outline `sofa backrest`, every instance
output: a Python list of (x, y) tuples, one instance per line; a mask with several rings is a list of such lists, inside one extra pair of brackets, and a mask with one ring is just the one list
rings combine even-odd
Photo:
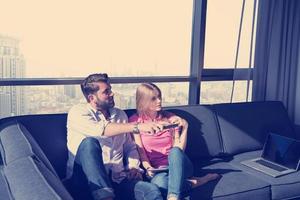
[[(207, 105), (182, 106), (170, 107), (166, 109), (184, 118), (189, 122), (188, 141), (186, 152), (192, 160), (196, 160), (200, 158), (205, 158), (218, 157), (224, 154), (233, 155), (243, 152), (261, 149), (268, 132), (272, 132), (291, 137), (295, 137), (291, 122), (283, 105), (279, 102), (250, 102), (246, 103), (223, 104)], [(66, 126), (67, 114), (48, 114), (44, 115), (30, 115), (5, 118), (0, 120), (0, 124), (12, 121), (17, 121), (25, 126), (39, 145), (53, 166), (56, 172), (61, 179), (65, 177), (66, 165), (68, 156), (66, 131)], [(129, 109), (124, 111), (130, 116), (135, 113), (135, 109)]]
[(2, 159), (0, 182), (0, 190), (6, 195), (5, 199), (27, 200), (36, 199), (47, 199), (52, 200), (73, 199), (62, 183), (52, 165), (41, 149), (39, 145), (32, 136), (25, 126), (13, 120), (4, 124), (1, 124), (0, 131), (0, 147)]
[(262, 149), (264, 143), (267, 136), (270, 132), (279, 134), (285, 136), (296, 138), (292, 123), (289, 118), (286, 110), (281, 102), (275, 101), (270, 101), (266, 102), (255, 102), (211, 105), (217, 117), (221, 135), (221, 138), (225, 154), (232, 155), (248, 151), (252, 151)]
[(57, 174), (61, 179), (65, 177), (66, 171), (66, 165), (68, 156), (68, 152), (66, 144), (67, 143), (66, 130), (66, 124), (67, 114), (47, 114), (45, 115), (32, 115), (20, 116), (5, 118), (0, 120), (0, 123), (3, 127), (3, 124), (18, 122), (24, 126), (32, 136), (45, 154), (55, 170)]
[(223, 153), (223, 150), (220, 138), (220, 132), (218, 126), (216, 117), (212, 110), (212, 106), (206, 106), (197, 105), (193, 106), (180, 106), (173, 108), (166, 109), (169, 111), (187, 120), (189, 124), (188, 131), (188, 137), (187, 142), (186, 151), (185, 151), (191, 160), (197, 160), (203, 158), (209, 158), (219, 156)]
[(29, 156), (36, 157), (54, 174), (57, 176), (56, 172), (53, 168), (51, 164), (35, 140), (28, 131), (23, 125), (12, 121), (12, 122), (2, 126), (0, 130), (1, 131), (0, 138), (2, 160), (6, 166), (18, 159)]

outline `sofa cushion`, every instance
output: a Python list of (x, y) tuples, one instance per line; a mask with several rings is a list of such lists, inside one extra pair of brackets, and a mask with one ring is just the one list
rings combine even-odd
[(0, 167), (0, 199), (3, 200), (12, 200), (12, 197), (9, 190), (8, 184), (5, 177), (3, 170), (3, 167)]
[(39, 200), (41, 199), (46, 200), (54, 200), (59, 199), (68, 200), (72, 198), (63, 185), (57, 176), (53, 175), (53, 173), (41, 162), (31, 157), (25, 157), (9, 163), (8, 165), (4, 167), (4, 172), (12, 194), (15, 200)]
[(189, 124), (188, 131), (188, 135), (186, 151), (185, 151), (192, 160), (196, 160), (200, 158), (215, 157), (221, 155), (223, 151), (220, 138), (220, 134), (217, 123), (216, 117), (212, 110), (211, 106), (204, 106), (197, 105), (193, 106), (178, 106), (177, 108), (167, 109), (169, 111), (187, 120)]
[(215, 111), (218, 119), (225, 153), (232, 155), (248, 151), (252, 151), (262, 149), (267, 134), (271, 132), (295, 138), (296, 136), (293, 129), (293, 126), (283, 105), (281, 102), (251, 102), (245, 103), (223, 104), (212, 105)]
[(208, 173), (217, 173), (222, 176), (217, 180), (212, 181), (194, 189), (191, 195), (191, 199), (201, 199), (205, 200), (208, 199), (227, 200), (231, 199), (246, 200), (250, 199), (261, 200), (271, 199), (270, 188), (270, 184), (256, 177), (252, 176), (229, 164), (221, 161), (213, 161), (203, 164), (195, 164), (195, 176), (203, 176)]
[(280, 177), (274, 178), (263, 173), (248, 167), (241, 164), (240, 163), (241, 161), (250, 159), (258, 157), (261, 155), (261, 151), (255, 151), (251, 152), (248, 152), (244, 153), (234, 156), (234, 158), (230, 163), (235, 167), (252, 176), (269, 183), (271, 186), (272, 195), (272, 199), (288, 199), (296, 197), (300, 197), (300, 171), (282, 176)]
[(44, 163), (53, 174), (57, 175), (51, 164), (37, 143), (33, 138), (26, 128), (21, 124), (20, 124), (16, 122), (15, 123), (11, 123), (1, 130), (0, 134), (3, 160), (6, 165), (18, 159), (29, 156), (35, 156)]

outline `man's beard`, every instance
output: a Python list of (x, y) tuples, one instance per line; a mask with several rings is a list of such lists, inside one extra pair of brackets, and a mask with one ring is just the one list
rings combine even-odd
[(97, 109), (104, 110), (106, 110), (114, 107), (115, 104), (114, 99), (113, 99), (109, 101), (100, 101), (98, 98), (96, 103)]

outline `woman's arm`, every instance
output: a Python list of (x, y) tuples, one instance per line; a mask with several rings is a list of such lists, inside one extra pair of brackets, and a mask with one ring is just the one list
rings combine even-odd
[(186, 147), (187, 141), (187, 135), (188, 125), (187, 121), (175, 115), (171, 117), (170, 116), (169, 121), (172, 123), (176, 123), (180, 126), (179, 127), (175, 129), (174, 142), (174, 147), (178, 147), (184, 151)]
[(143, 167), (148, 171), (149, 168), (153, 168), (152, 167), (148, 158), (148, 156), (147, 156), (142, 143), (141, 138), (139, 134), (133, 134), (135, 142), (137, 146), (138, 151), (140, 156), (140, 158), (142, 162)]

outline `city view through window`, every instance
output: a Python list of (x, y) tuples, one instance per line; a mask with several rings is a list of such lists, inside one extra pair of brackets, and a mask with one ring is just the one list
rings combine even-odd
[[(163, 1), (155, 0), (150, 2), (137, 0), (121, 1), (104, 1), (92, 0), (76, 2), (70, 0), (62, 1), (55, 0), (47, 2), (12, 0), (0, 2), (6, 7), (0, 13), (0, 78), (27, 78), (84, 77), (91, 73), (105, 72), (112, 76), (118, 77), (129, 76), (184, 76), (189, 75), (190, 65), (193, 1)], [(51, 85), (47, 86), (0, 86), (0, 118), (15, 115), (43, 113), (58, 113), (67, 112), (71, 106), (79, 102), (85, 102), (78, 85)], [(165, 106), (178, 105), (184, 105), (188, 103), (188, 82), (184, 83), (157, 83), (163, 93), (163, 102)], [(202, 82), (201, 103), (213, 103), (228, 102), (231, 82)], [(124, 108), (135, 108), (135, 90), (138, 84), (114, 84), (115, 99), (117, 107)], [(238, 81), (233, 101), (245, 101), (245, 81)], [(208, 2), (208, 13), (213, 12), (215, 5), (222, 2), (213, 0)], [(240, 2), (234, 1), (237, 5), (233, 7), (232, 16), (237, 16), (241, 8)], [(208, 15), (208, 23), (220, 23), (218, 16)], [(208, 32), (210, 41), (205, 41), (211, 49), (215, 44), (211, 42), (217, 35)], [(205, 58), (209, 63), (215, 55), (207, 54)], [(222, 66), (220, 59), (217, 68), (228, 67), (227, 61)], [(236, 37), (230, 43), (236, 44)], [(216, 64), (205, 63), (208, 67)], [(221, 45), (226, 49), (226, 44)]]

